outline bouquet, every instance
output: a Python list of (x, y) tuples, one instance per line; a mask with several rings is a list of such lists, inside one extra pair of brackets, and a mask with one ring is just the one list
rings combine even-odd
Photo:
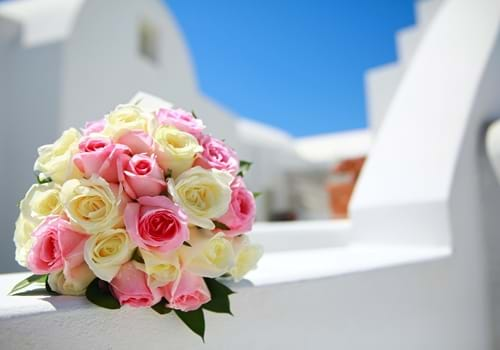
[(42, 282), (49, 294), (85, 295), (89, 301), (105, 308), (117, 309), (122, 306), (151, 308), (161, 314), (174, 313), (192, 330), (203, 338), (205, 327), (203, 310), (231, 314), (229, 296), (233, 292), (219, 280), (226, 279), (238, 281), (255, 266), (262, 254), (261, 247), (250, 242), (246, 234), (251, 230), (255, 217), (255, 195), (246, 188), (243, 178), (251, 163), (239, 160), (236, 152), (222, 141), (204, 132), (205, 125), (195, 114), (173, 108), (168, 102), (154, 108), (143, 106), (140, 101), (118, 106), (101, 120), (87, 123), (81, 131), (70, 127), (54, 143), (40, 147), (34, 167), (37, 180), (20, 203), (20, 213), (15, 230), (16, 260), (34, 274), (16, 285), (10, 294), (14, 294), (32, 283)]

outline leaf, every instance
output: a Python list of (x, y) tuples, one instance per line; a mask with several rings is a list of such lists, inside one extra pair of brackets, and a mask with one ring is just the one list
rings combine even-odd
[(118, 301), (111, 293), (110, 288), (108, 283), (97, 278), (90, 283), (86, 291), (86, 296), (89, 301), (101, 307), (109, 309), (118, 309), (121, 307)]
[(151, 307), (153, 310), (162, 315), (170, 313), (172, 310), (172, 309), (167, 307), (166, 305), (168, 304), (167, 300), (164, 298), (162, 298), (161, 301)]
[(195, 333), (201, 337), (204, 343), (205, 323), (204, 316), (202, 308), (198, 309), (193, 311), (185, 312), (178, 310), (174, 310), (178, 317)]
[(36, 178), (38, 183), (39, 184), (43, 184), (47, 183), (52, 182), (52, 179), (50, 177), (42, 178), (41, 179), (41, 174), (37, 174)]
[(199, 119), (194, 110), (191, 111), (192, 116), (196, 119)]
[(184, 245), (189, 247), (193, 247), (192, 246), (188, 241), (184, 241), (183, 244)]
[(224, 313), (228, 314), (233, 315), (230, 309), (230, 303), (228, 295), (222, 295), (218, 296), (212, 296), (212, 298), (209, 302), (204, 304), (203, 308), (210, 311), (218, 313)]
[(216, 228), (223, 230), (230, 230), (230, 228), (228, 226), (221, 222), (213, 220), (213, 222)]
[(25, 288), (33, 283), (44, 283), (47, 275), (32, 275), (17, 283), (9, 293), (9, 295), (13, 295), (16, 292), (20, 290)]
[(256, 199), (262, 195), (262, 192), (252, 192), (254, 199)]
[(232, 294), (236, 293), (230, 289), (230, 288), (213, 278), (204, 278), (204, 280), (212, 296), (226, 295), (227, 296)]
[(134, 251), (132, 256), (132, 260), (133, 260), (142, 264), (144, 264), (145, 263), (143, 258), (138, 247)]
[(37, 289), (33, 289), (25, 291), (21, 291), (14, 294), (10, 294), (13, 296), (47, 296), (47, 292), (45, 288), (35, 288)]
[(172, 169), (168, 168), (170, 169), (167, 169), (166, 176), (165, 175), (166, 179), (168, 179), (172, 177)]
[(252, 165), (252, 162), (241, 160), (240, 160), (238, 176), (244, 177), (245, 175), (250, 169)]

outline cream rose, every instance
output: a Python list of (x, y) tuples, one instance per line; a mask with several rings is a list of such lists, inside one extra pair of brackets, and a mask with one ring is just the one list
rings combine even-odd
[(105, 125), (102, 134), (116, 140), (131, 131), (138, 131), (146, 133), (148, 132), (148, 126), (154, 117), (150, 112), (145, 111), (137, 105), (118, 105), (115, 110), (108, 114), (105, 118)]
[(190, 169), (181, 174), (177, 179), (170, 179), (168, 184), (169, 190), (174, 200), (185, 212), (188, 216), (188, 220), (190, 224), (212, 230), (215, 226), (211, 219), (220, 217), (227, 212), (231, 199), (231, 190), (230, 185), (233, 180), (233, 176), (226, 172), (214, 169), (207, 170), (198, 166)]
[(51, 289), (59, 294), (79, 296), (85, 294), (86, 289), (90, 283), (94, 280), (95, 276), (94, 274), (85, 263), (84, 263), (68, 271), (59, 271), (54, 273), (50, 273), (48, 279), (48, 283)]
[(32, 185), (26, 194), (24, 199), (20, 203), (21, 215), (27, 220), (37, 225), (46, 217), (50, 215), (56, 215), (62, 212), (62, 205), (60, 199), (61, 186), (53, 182), (48, 182), (50, 183)]
[(180, 264), (177, 252), (161, 253), (151, 252), (138, 248), (144, 261), (143, 264), (134, 261), (134, 266), (148, 275), (147, 283), (150, 288), (155, 288), (163, 286), (172, 281), (176, 280), (180, 271)]
[(181, 131), (171, 126), (162, 125), (155, 129), (153, 136), (155, 143), (155, 152), (157, 155), (158, 164), (166, 171), (170, 169), (174, 178), (191, 167), (195, 159), (196, 154), (202, 152), (203, 148), (199, 144), (196, 138), (192, 135), (186, 132)]
[(75, 179), (67, 181), (62, 187), (60, 197), (65, 212), (73, 225), (87, 233), (94, 234), (116, 227), (123, 227), (122, 215), (126, 200), (121, 188), (117, 185), (108, 183), (103, 179), (95, 176), (88, 179)]
[(31, 235), (34, 230), (36, 226), (33, 222), (25, 219), (22, 213), (21, 213), (18, 218), (15, 225), (14, 242), (16, 247), (15, 256), (16, 261), (22, 266), (27, 267), (27, 258), (33, 244), (33, 240)]
[(255, 244), (251, 244), (249, 238), (243, 235), (234, 238), (232, 242), (234, 250), (236, 254), (235, 263), (233, 267), (231, 268), (230, 273), (234, 280), (237, 282), (243, 278), (247, 273), (257, 267), (257, 263), (263, 255), (263, 249), (261, 245)]
[(180, 252), (182, 263), (185, 269), (195, 274), (205, 277), (215, 278), (227, 273), (233, 267), (235, 260), (234, 252), (231, 242), (225, 238), (223, 233), (214, 234), (209, 231), (191, 228), (190, 241), (191, 247), (183, 246)]
[(121, 265), (127, 262), (131, 259), (135, 246), (129, 237), (128, 233), (123, 229), (112, 229), (93, 235), (86, 241), (84, 249), (84, 260), (97, 277), (108, 282), (113, 279), (120, 269)]
[(76, 178), (81, 176), (78, 170), (74, 165), (72, 161), (72, 157), (78, 150), (78, 146), (81, 136), (80, 132), (73, 128), (71, 128), (63, 132), (62, 136), (52, 144), (46, 145), (39, 147), (38, 152), (39, 156), (34, 165), (34, 170), (43, 173), (46, 177), (50, 177), (56, 183), (61, 184), (68, 179), (72, 178)]

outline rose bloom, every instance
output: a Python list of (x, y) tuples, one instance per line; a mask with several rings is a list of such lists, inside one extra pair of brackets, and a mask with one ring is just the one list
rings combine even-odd
[(110, 113), (105, 118), (105, 126), (102, 132), (105, 135), (110, 137), (114, 140), (117, 140), (125, 134), (131, 131), (139, 131), (147, 133), (148, 131), (148, 126), (154, 117), (152, 114), (135, 105), (119, 105)]
[(108, 182), (114, 183), (118, 183), (118, 169), (122, 169), (129, 160), (131, 152), (127, 146), (119, 144), (113, 144), (110, 139), (103, 137), (86, 137), (79, 143), (79, 152), (73, 156), (73, 162), (84, 175), (87, 178), (97, 174)]
[(148, 307), (157, 303), (162, 298), (158, 290), (149, 288), (146, 281), (147, 277), (145, 273), (134, 266), (133, 262), (128, 262), (122, 265), (118, 273), (110, 283), (112, 292), (118, 300), (121, 305), (128, 305), (134, 307)]
[(139, 249), (140, 253), (145, 263), (141, 263), (134, 261), (136, 267), (147, 274), (147, 283), (150, 288), (154, 288), (163, 286), (172, 281), (176, 280), (180, 272), (180, 261), (176, 250), (166, 253), (151, 252), (144, 249)]
[(193, 228), (192, 227), (190, 241), (191, 247), (181, 247), (180, 254), (184, 269), (199, 276), (213, 278), (221, 276), (229, 271), (234, 266), (235, 258), (233, 248), (230, 240), (224, 237), (223, 233), (213, 234), (211, 231)]
[(215, 226), (211, 219), (219, 217), (227, 212), (231, 198), (231, 190), (230, 185), (234, 179), (233, 176), (226, 172), (214, 169), (207, 170), (198, 166), (190, 169), (181, 174), (177, 179), (170, 179), (168, 183), (169, 191), (174, 199), (188, 215), (189, 223), (207, 229), (214, 229)]
[(192, 135), (186, 132), (181, 131), (171, 126), (160, 126), (155, 129), (153, 136), (155, 143), (155, 150), (160, 166), (166, 171), (170, 169), (174, 178), (191, 167), (195, 159), (197, 153), (203, 151), (196, 138)]
[(194, 118), (192, 114), (181, 109), (162, 108), (158, 111), (156, 115), (157, 121), (160, 125), (169, 125), (174, 127), (182, 131), (189, 133), (194, 136), (197, 137), (201, 136), (202, 132), (205, 127), (202, 121), (198, 119)]
[(213, 168), (226, 171), (235, 176), (239, 169), (239, 161), (235, 151), (229, 147), (222, 141), (207, 135), (205, 135), (200, 138), (200, 143), (204, 150), (200, 153), (195, 161), (194, 165), (198, 165), (206, 169), (210, 169)]
[(36, 226), (30, 221), (25, 219), (22, 214), (20, 214), (15, 224), (14, 242), (16, 247), (15, 254), (15, 260), (22, 266), (26, 267), (27, 263), (28, 255), (30, 251), (33, 244), (32, 232), (33, 232)]
[(204, 304), (211, 300), (211, 296), (205, 282), (202, 277), (184, 270), (177, 280), (168, 284), (168, 285), (162, 288), (163, 295), (168, 301), (168, 307), (186, 312), (196, 310)]
[(95, 275), (84, 262), (78, 266), (71, 268), (66, 268), (62, 271), (54, 272), (49, 274), (47, 282), (52, 290), (60, 294), (77, 296), (84, 295), (89, 284), (95, 279)]
[(130, 260), (132, 256), (135, 246), (129, 237), (128, 233), (123, 229), (112, 229), (92, 235), (85, 244), (84, 258), (87, 264), (97, 277), (108, 282), (112, 280), (118, 272), (122, 264)]
[(88, 136), (93, 134), (97, 134), (101, 133), (104, 129), (105, 125), (105, 120), (103, 119), (102, 119), (94, 121), (88, 122), (85, 123), (85, 126), (82, 132), (84, 136)]
[(137, 154), (142, 153), (151, 154), (154, 149), (154, 142), (151, 136), (145, 132), (141, 131), (129, 131), (122, 136), (117, 139), (117, 143), (122, 144), (126, 146), (131, 150), (133, 154)]
[(144, 196), (156, 196), (166, 189), (166, 183), (164, 180), (164, 172), (157, 163), (155, 155), (151, 156), (144, 154), (136, 154), (126, 162), (124, 171), (120, 175), (123, 186), (128, 196), (134, 199)]
[(26, 194), (24, 198), (20, 203), (21, 214), (24, 218), (32, 223), (36, 226), (46, 217), (50, 215), (57, 215), (61, 213), (62, 209), (62, 205), (60, 201), (60, 196), (61, 186), (53, 182), (41, 184), (33, 184)]
[(89, 179), (73, 179), (65, 182), (61, 189), (61, 201), (65, 212), (74, 226), (90, 234), (95, 234), (116, 227), (123, 227), (122, 215), (124, 207), (128, 200), (118, 185), (107, 183), (104, 179), (94, 176)]
[(240, 281), (247, 273), (257, 267), (257, 263), (263, 255), (263, 249), (261, 245), (255, 244), (251, 244), (250, 241), (246, 235), (242, 235), (232, 239), (233, 250), (236, 254), (235, 263), (229, 272), (233, 278), (236, 282)]
[(230, 204), (227, 212), (216, 220), (226, 225), (230, 229), (223, 231), (226, 236), (233, 237), (243, 233), (249, 232), (252, 228), (256, 213), (256, 207), (254, 195), (245, 187), (243, 180), (239, 177), (237, 177), (231, 186), (232, 191)]
[(173, 202), (168, 198), (164, 196), (160, 196), (152, 197), (147, 196), (138, 198), (138, 203), (128, 203), (124, 215), (125, 225), (131, 237), (139, 247), (152, 251), (163, 252), (171, 251), (181, 246), (183, 242), (189, 239), (189, 232), (186, 214)]
[(39, 172), (50, 178), (56, 183), (61, 184), (68, 179), (75, 178), (80, 176), (78, 169), (73, 165), (72, 160), (73, 155), (77, 152), (81, 135), (78, 130), (71, 128), (63, 132), (62, 136), (52, 144), (42, 146), (38, 148), (39, 156), (34, 165), (34, 170)]
[(34, 243), (29, 253), (27, 263), (29, 269), (36, 274), (44, 274), (61, 270), (66, 266), (69, 268), (77, 266), (83, 263), (83, 248), (85, 243), (88, 238), (88, 235), (72, 230), (70, 223), (58, 216), (49, 216), (38, 226), (32, 234)]

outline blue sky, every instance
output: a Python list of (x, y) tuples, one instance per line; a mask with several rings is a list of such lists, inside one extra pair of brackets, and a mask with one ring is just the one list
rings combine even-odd
[(366, 117), (363, 74), (367, 68), (396, 60), (395, 33), (398, 29), (414, 24), (413, 0), (313, 0), (305, 1), (287, 0), (165, 0), (175, 15), (188, 43), (194, 62), (201, 88), (205, 93), (240, 115), (267, 123), (286, 130), (297, 137), (366, 127)]

